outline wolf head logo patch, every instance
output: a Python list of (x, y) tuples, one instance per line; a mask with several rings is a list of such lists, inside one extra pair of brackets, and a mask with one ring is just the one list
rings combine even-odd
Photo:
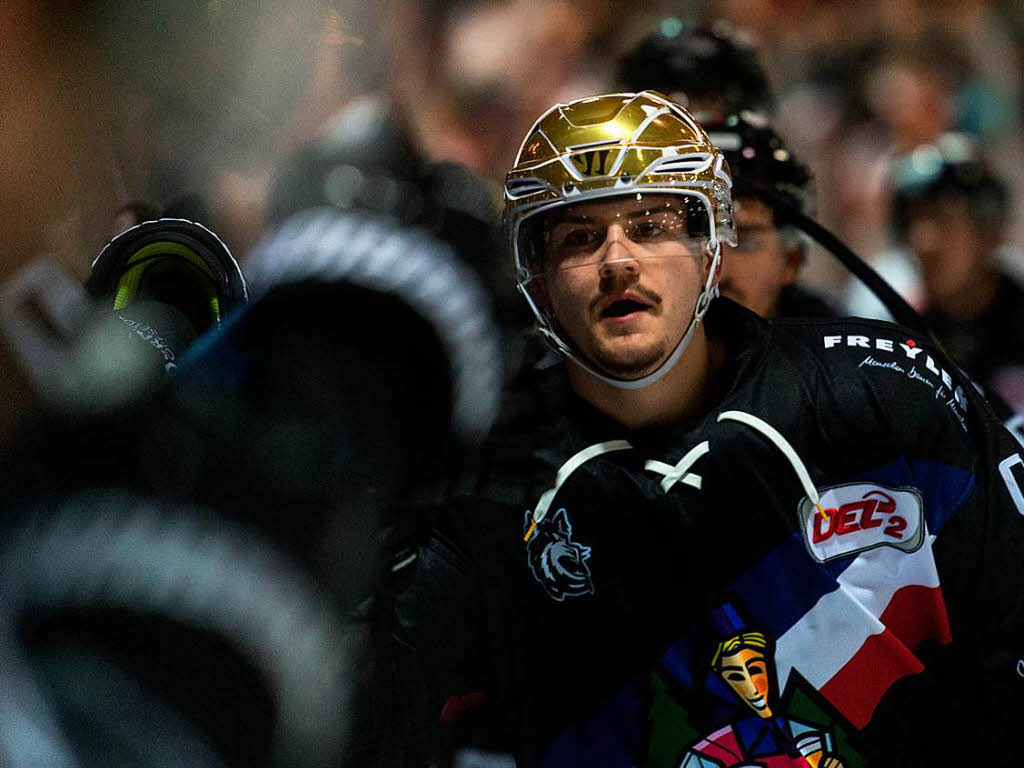
[[(567, 597), (575, 597), (594, 593), (593, 581), (587, 562), (592, 554), (590, 548), (572, 540), (572, 527), (564, 508), (560, 508), (556, 513), (538, 524), (536, 531), (527, 544), (528, 563), (532, 574), (552, 599), (561, 602)], [(532, 513), (526, 512), (526, 529), (532, 524)]]

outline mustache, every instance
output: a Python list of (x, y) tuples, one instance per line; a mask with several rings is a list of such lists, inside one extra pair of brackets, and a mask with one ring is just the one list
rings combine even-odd
[[(633, 285), (627, 291), (633, 293), (645, 299), (653, 305), (657, 305), (663, 302), (660, 294), (654, 290), (641, 285)], [(589, 304), (589, 309), (592, 313), (599, 303), (606, 298), (609, 293), (614, 293), (611, 291), (601, 291), (593, 298)]]

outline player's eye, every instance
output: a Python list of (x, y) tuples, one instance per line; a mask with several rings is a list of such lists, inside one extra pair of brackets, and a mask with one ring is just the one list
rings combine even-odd
[(631, 225), (629, 235), (634, 242), (655, 242), (680, 239), (686, 236), (687, 230), (684, 219), (680, 213), (670, 210), (662, 210), (656, 212), (652, 212), (636, 221)]
[(632, 226), (630, 234), (630, 238), (636, 242), (646, 242), (656, 240), (667, 233), (661, 222), (651, 219), (645, 219)]
[(553, 239), (555, 248), (559, 251), (568, 255), (591, 250), (599, 245), (603, 238), (603, 230), (593, 227), (575, 226), (562, 228), (556, 231)]

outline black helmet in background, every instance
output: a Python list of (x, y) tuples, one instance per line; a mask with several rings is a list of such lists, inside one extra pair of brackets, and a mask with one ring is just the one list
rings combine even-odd
[(506, 271), (496, 192), (466, 168), (452, 163), (431, 163), (424, 156), (401, 109), (383, 96), (365, 95), (349, 102), (333, 117), (317, 140), (304, 146), (287, 158), (277, 170), (270, 198), (270, 226), (275, 229), (300, 211), (326, 208), (346, 212), (362, 212), (389, 217), (401, 225), (420, 229), (453, 247), (460, 258), (476, 270), (490, 295), (499, 325), (512, 330), (526, 325), (528, 320)]
[(933, 143), (922, 145), (894, 160), (890, 169), (890, 181), (893, 192), (892, 223), (895, 236), (901, 240), (906, 236), (912, 209), (919, 204), (932, 203), (944, 197), (963, 197), (967, 202), (969, 214), (977, 223), (997, 229), (1003, 225), (1009, 210), (1010, 200), (1005, 183), (993, 174), (973, 139), (966, 135), (957, 133), (941, 134)]
[(696, 23), (669, 17), (660, 22), (656, 31), (644, 39), (620, 59), (617, 72), (618, 85), (629, 91), (654, 90), (667, 94), (671, 99), (685, 106), (700, 122), (721, 121), (728, 115), (748, 111), (767, 115), (774, 111), (774, 98), (766, 75), (758, 60), (757, 52), (751, 39), (728, 22)]
[[(810, 187), (811, 175), (809, 168), (801, 161), (768, 124), (752, 115), (733, 114), (721, 121), (704, 123), (713, 144), (722, 151), (733, 173), (734, 197), (777, 197), (796, 209), (804, 211), (812, 204)], [(776, 211), (776, 224), (780, 226), (785, 223), (785, 211)]]

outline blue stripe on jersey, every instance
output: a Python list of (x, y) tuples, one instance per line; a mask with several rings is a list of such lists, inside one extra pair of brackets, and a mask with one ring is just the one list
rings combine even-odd
[(903, 457), (864, 474), (850, 482), (876, 482), (892, 486), (909, 485), (918, 488), (922, 494), (929, 534), (937, 534), (941, 529), (966, 502), (975, 488), (975, 477), (973, 472), (957, 467), (936, 462)]
[(634, 680), (618, 693), (600, 705), (597, 710), (565, 730), (547, 751), (542, 764), (543, 768), (619, 768), (636, 765), (638, 755), (646, 754), (649, 715), (646, 688), (648, 675)]

